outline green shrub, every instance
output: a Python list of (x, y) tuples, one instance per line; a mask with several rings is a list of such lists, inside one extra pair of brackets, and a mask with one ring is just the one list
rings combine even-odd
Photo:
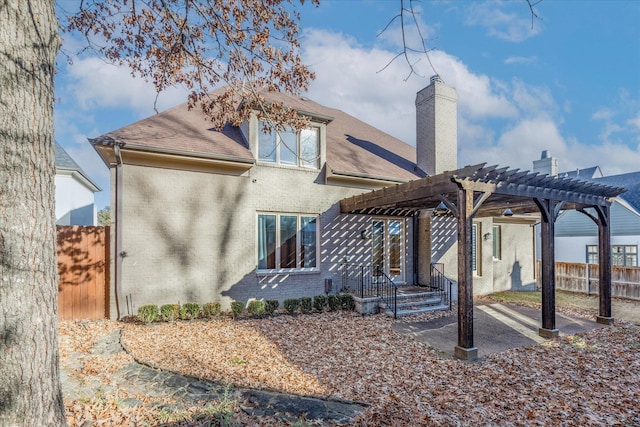
[(334, 294), (330, 294), (328, 297), (327, 301), (329, 309), (329, 311), (335, 311), (341, 308), (341, 299), (338, 295)]
[(180, 308), (180, 318), (184, 320), (188, 320), (198, 318), (200, 311), (200, 306), (196, 303), (184, 303)]
[(274, 313), (275, 311), (279, 306), (279, 301), (277, 300), (266, 300), (265, 303), (265, 312), (270, 315)]
[(300, 309), (302, 313), (310, 313), (312, 309), (312, 298), (308, 297), (303, 297), (299, 299), (300, 303)]
[(165, 304), (160, 307), (160, 315), (163, 320), (168, 321), (173, 321), (179, 317), (179, 310), (180, 306), (177, 304)]
[(287, 311), (290, 314), (294, 314), (297, 310), (299, 307), (300, 303), (299, 299), (286, 299), (284, 302), (284, 307)]
[(326, 296), (322, 295), (318, 295), (313, 298), (313, 305), (316, 310), (322, 312), (325, 308), (327, 304), (327, 300)]
[(137, 319), (145, 323), (149, 323), (153, 322), (157, 320), (159, 315), (158, 307), (155, 305), (146, 305), (139, 307), (138, 312)]
[(204, 317), (209, 318), (216, 317), (220, 315), (221, 311), (221, 304), (218, 302), (214, 302), (212, 303), (205, 303), (202, 308), (203, 314)]
[(238, 301), (232, 301), (231, 304), (232, 317), (236, 318), (237, 317), (241, 315), (244, 310), (245, 306), (244, 302)]
[(353, 311), (355, 308), (355, 302), (352, 295), (348, 293), (344, 293), (339, 295), (341, 303), (341, 308), (344, 310)]
[(265, 309), (265, 305), (264, 301), (260, 300), (253, 300), (251, 301), (250, 301), (247, 307), (247, 311), (253, 316), (259, 316), (263, 313)]

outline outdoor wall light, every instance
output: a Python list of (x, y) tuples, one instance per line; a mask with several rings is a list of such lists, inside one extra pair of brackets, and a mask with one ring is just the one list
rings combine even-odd
[(510, 217), (514, 215), (514, 214), (510, 208), (506, 208), (504, 212), (503, 211), (503, 216)]
[(369, 239), (371, 236), (371, 231), (365, 229), (361, 231), (361, 239), (366, 240), (364, 239)]
[(441, 216), (445, 215), (448, 211), (448, 209), (444, 202), (440, 202), (440, 204), (434, 209), (433, 214), (435, 216)]
[(488, 240), (492, 237), (492, 233), (491, 233), (488, 232), (483, 235), (484, 240)]

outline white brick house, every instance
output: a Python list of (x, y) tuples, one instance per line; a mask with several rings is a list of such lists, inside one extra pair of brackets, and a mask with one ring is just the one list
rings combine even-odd
[[(430, 233), (418, 232), (419, 217), (348, 215), (340, 214), (340, 199), (415, 179), (447, 169), (456, 169), (456, 91), (435, 78), (417, 97), (418, 150), (409, 145), (337, 109), (322, 106), (308, 99), (270, 93), (267, 100), (282, 101), (311, 118), (311, 127), (298, 133), (283, 133), (278, 137), (262, 133), (257, 115), (237, 128), (229, 125), (221, 131), (210, 130), (210, 122), (197, 110), (188, 111), (186, 103), (90, 141), (111, 170), (112, 213), (115, 217), (112, 240), (112, 318), (134, 313), (140, 305), (221, 301), (225, 307), (233, 300), (280, 299), (324, 294), (326, 279), (333, 280), (333, 290), (339, 290), (339, 267), (344, 260), (365, 265), (379, 264), (399, 285), (417, 285), (432, 257), (430, 243), (423, 243)], [(478, 239), (478, 255), (488, 279), (499, 282), (492, 274), (499, 259), (485, 258), (491, 251), (488, 240)], [(526, 264), (524, 282), (533, 283), (533, 242), (517, 261)], [(450, 245), (437, 256), (450, 260), (456, 248)], [(434, 132), (433, 125), (445, 131)]]

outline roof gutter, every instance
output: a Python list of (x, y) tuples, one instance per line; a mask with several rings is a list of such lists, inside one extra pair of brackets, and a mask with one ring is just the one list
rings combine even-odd
[[(212, 155), (199, 152), (172, 149), (156, 148), (151, 149), (148, 147), (134, 144), (126, 143), (126, 149), (128, 150), (173, 155), (203, 159), (217, 160), (248, 164), (255, 164), (255, 159), (221, 154)], [(125, 148), (124, 142), (121, 147)]]
[(390, 183), (398, 183), (396, 184), (405, 183), (411, 181), (410, 179), (405, 179), (394, 177), (389, 177), (373, 175), (364, 173), (342, 171), (334, 170), (327, 166), (327, 180), (333, 177), (336, 177), (336, 179), (355, 179), (377, 181), (382, 181)]

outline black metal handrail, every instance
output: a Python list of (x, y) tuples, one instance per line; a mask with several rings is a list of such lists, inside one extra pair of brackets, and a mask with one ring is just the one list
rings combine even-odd
[(378, 296), (377, 290), (376, 286), (372, 283), (371, 276), (371, 268), (365, 265), (348, 263), (345, 262), (340, 264), (342, 290), (348, 292), (349, 292), (362, 298), (369, 297), (374, 297)]
[(376, 273), (376, 282), (378, 286), (379, 291), (379, 295), (387, 306), (391, 306), (394, 315), (394, 319), (398, 318), (397, 317), (397, 295), (398, 287), (395, 283), (383, 270), (380, 266), (375, 266), (374, 269)]
[(453, 282), (445, 276), (444, 271), (444, 265), (440, 263), (432, 263), (431, 266), (430, 284), (429, 286), (431, 290), (435, 292), (441, 297), (446, 295), (448, 302), (450, 311), (452, 308), (452, 303), (451, 299), (452, 287)]
[(384, 272), (380, 266), (376, 266), (372, 267), (368, 265), (354, 264), (345, 262), (340, 264), (341, 276), (341, 283), (343, 291), (349, 292), (362, 298), (369, 297), (380, 297), (384, 303), (392, 307), (395, 319), (397, 316), (397, 286), (391, 278)]

